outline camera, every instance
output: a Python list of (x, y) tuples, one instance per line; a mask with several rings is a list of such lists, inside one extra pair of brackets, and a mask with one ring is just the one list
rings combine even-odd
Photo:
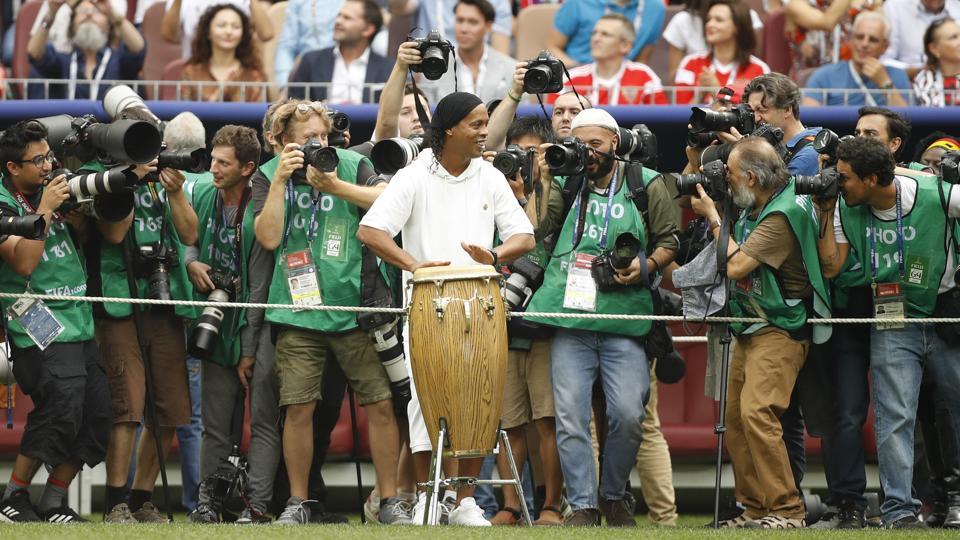
[(339, 148), (346, 148), (347, 142), (345, 134), (350, 130), (351, 122), (349, 117), (345, 113), (329, 109), (328, 114), (331, 120), (331, 129), (328, 135), (328, 146)]
[(530, 187), (533, 175), (533, 168), (536, 164), (536, 149), (524, 150), (516, 144), (509, 144), (505, 150), (497, 153), (493, 160), (493, 166), (502, 173), (508, 179), (512, 179), (519, 171), (526, 189)]
[(523, 81), (523, 92), (532, 94), (559, 93), (563, 86), (563, 80), (564, 66), (562, 62), (546, 51), (541, 51), (538, 56), (527, 63), (527, 69)]
[(696, 188), (697, 185), (702, 185), (707, 194), (715, 201), (722, 200), (726, 195), (727, 190), (725, 165), (721, 159), (715, 159), (704, 164), (702, 173), (692, 173), (679, 175), (676, 180), (676, 186), (679, 194), (697, 196), (698, 192)]
[(52, 149), (57, 156), (73, 155), (83, 162), (101, 158), (106, 161), (117, 161), (141, 164), (147, 163), (156, 158), (161, 148), (161, 135), (158, 129), (148, 122), (122, 119), (108, 124), (101, 123), (92, 115), (77, 117), (63, 114), (54, 116), (36, 119), (48, 130), (48, 140)]
[(634, 258), (638, 256), (641, 247), (639, 239), (630, 232), (623, 232), (616, 238), (613, 248), (605, 251), (593, 260), (591, 268), (591, 274), (599, 291), (607, 292), (622, 286), (613, 279), (619, 270), (626, 270), (630, 265)]
[(336, 148), (329, 146), (324, 146), (318, 141), (314, 139), (310, 139), (299, 148), (304, 155), (304, 166), (293, 173), (290, 177), (295, 181), (305, 181), (306, 177), (307, 165), (310, 165), (322, 172), (326, 173), (335, 171), (339, 164), (339, 157), (336, 152)]
[[(390, 381), (392, 393), (397, 404), (405, 404), (412, 398), (409, 375), (404, 363), (404, 345), (397, 332), (398, 317), (387, 313), (380, 313), (366, 312), (358, 314), (357, 321), (359, 328), (367, 333), (370, 338)], [(386, 305), (374, 307), (392, 307)]]
[(618, 145), (615, 151), (616, 155), (627, 160), (638, 162), (651, 169), (657, 169), (658, 145), (656, 135), (644, 124), (636, 124), (631, 129), (619, 128), (620, 135)]
[(393, 174), (409, 165), (419, 154), (423, 146), (423, 137), (417, 136), (409, 139), (403, 138), (394, 138), (382, 140), (375, 143), (371, 152), (371, 160), (376, 171), (381, 174)]
[(520, 310), (526, 307), (535, 291), (542, 285), (545, 273), (543, 268), (527, 257), (520, 257), (507, 267), (511, 273), (504, 283), (504, 298), (510, 311)]
[[(209, 306), (204, 308), (188, 341), (188, 351), (190, 355), (202, 359), (209, 359), (215, 350), (222, 323), (226, 313), (224, 308)], [(207, 296), (207, 302), (228, 303), (236, 296), (239, 289), (239, 280), (217, 271), (209, 271), (209, 276), (214, 285), (214, 290)]]
[(835, 166), (837, 161), (837, 151), (840, 143), (853, 138), (852, 134), (840, 137), (830, 129), (824, 128), (816, 135), (812, 144), (815, 151), (821, 155), (828, 156), (825, 166)]
[(748, 104), (740, 104), (727, 111), (719, 112), (703, 107), (692, 107), (692, 112), (688, 122), (690, 129), (687, 136), (687, 145), (693, 148), (701, 148), (707, 146), (717, 139), (716, 131), (728, 131), (732, 128), (736, 128), (739, 133), (744, 134), (753, 133), (757, 127), (753, 110)]
[(450, 53), (453, 47), (449, 41), (443, 39), (439, 32), (431, 30), (425, 38), (421, 38), (411, 39), (416, 43), (422, 59), (421, 63), (410, 66), (410, 70), (414, 72), (422, 72), (428, 80), (438, 80), (448, 69), (448, 61)]
[(557, 144), (550, 145), (546, 150), (544, 156), (550, 172), (554, 176), (570, 176), (583, 173), (589, 160), (589, 148), (581, 141), (574, 137), (565, 137)]
[(940, 176), (942, 180), (950, 184), (960, 184), (960, 152), (954, 151), (950, 151), (943, 154), (940, 163)]
[(718, 141), (719, 139), (716, 131), (695, 132), (691, 131), (687, 133), (686, 142), (687, 146), (694, 148), (705, 148), (711, 145), (714, 141)]
[(0, 235), (5, 236), (19, 236), (27, 239), (38, 240), (43, 237), (45, 226), (45, 221), (42, 215), (38, 214), (32, 214), (23, 216), (0, 216)]
[(825, 167), (816, 175), (797, 175), (795, 178), (795, 192), (799, 195), (811, 195), (828, 199), (837, 198), (840, 175), (835, 167)]
[(707, 246), (712, 239), (705, 218), (701, 217), (689, 220), (686, 226), (678, 236), (679, 246), (675, 260), (678, 265), (682, 266), (694, 260), (699, 253)]
[(149, 298), (157, 300), (172, 300), (169, 269), (179, 263), (177, 253), (160, 242), (148, 245), (140, 246), (138, 254), (137, 267), (138, 277), (145, 277), (148, 281), (148, 292)]
[(158, 171), (167, 168), (196, 173), (202, 173), (208, 170), (210, 162), (210, 155), (205, 148), (199, 148), (192, 150), (168, 150), (166, 143), (163, 143), (160, 153), (157, 157), (158, 161), (157, 167)]

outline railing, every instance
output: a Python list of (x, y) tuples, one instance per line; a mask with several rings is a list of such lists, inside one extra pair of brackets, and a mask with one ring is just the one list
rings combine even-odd
[[(203, 95), (210, 89), (216, 89), (212, 100), (206, 99), (201, 101), (223, 101), (224, 92), (230, 91), (241, 96), (247, 96), (248, 92), (257, 92), (257, 99), (239, 100), (250, 102), (270, 102), (286, 96), (288, 89), (298, 89), (308, 96), (307, 90), (326, 89), (328, 94), (335, 84), (328, 82), (290, 83), (281, 86), (271, 82), (215, 82), (181, 81), (105, 80), (100, 83), (101, 88), (123, 83), (130, 86), (147, 98), (160, 100), (177, 101), (191, 91), (196, 95)], [(11, 79), (3, 80), (3, 100), (33, 99), (49, 99), (66, 98), (68, 81), (61, 79)], [(859, 89), (803, 89), (804, 95), (823, 101), (828, 94), (842, 96), (842, 105), (846, 105), (855, 97), (859, 98), (855, 104), (862, 104), (863, 91)], [(717, 88), (668, 86), (662, 88), (670, 104), (678, 104), (677, 93), (714, 95)], [(912, 90), (871, 90), (870, 94), (876, 99), (898, 93), (907, 97), (908, 103), (915, 103)], [(364, 83), (362, 94), (373, 96), (368, 103), (377, 103), (378, 92), (382, 90), (384, 83)], [(417, 84), (426, 91), (435, 87), (433, 81), (422, 81)], [(88, 86), (90, 82), (78, 81), (77, 88)], [(641, 87), (624, 87), (625, 90), (643, 91)], [(536, 103), (536, 97), (528, 96), (529, 103)]]

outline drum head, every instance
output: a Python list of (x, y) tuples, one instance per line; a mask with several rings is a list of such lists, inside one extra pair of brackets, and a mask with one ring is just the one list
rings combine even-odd
[(458, 266), (446, 266), (428, 267), (417, 269), (410, 280), (414, 283), (425, 283), (437, 281), (450, 281), (465, 280), (483, 278), (500, 279), (503, 275), (490, 265), (462, 265)]

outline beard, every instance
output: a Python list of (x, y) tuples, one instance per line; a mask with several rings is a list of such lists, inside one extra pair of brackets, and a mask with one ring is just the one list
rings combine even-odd
[(733, 200), (737, 207), (745, 209), (752, 208), (756, 201), (756, 197), (753, 192), (746, 188), (739, 188), (738, 186), (731, 184)]
[(613, 168), (615, 159), (612, 146), (610, 150), (606, 155), (601, 155), (597, 153), (593, 153), (592, 156), (588, 162), (588, 164), (593, 163), (597, 165), (597, 171), (593, 173), (588, 173), (587, 175), (590, 180), (598, 180), (610, 173)]
[(108, 41), (108, 37), (98, 25), (90, 20), (79, 25), (74, 35), (73, 40), (74, 46), (83, 50), (99, 50), (106, 46)]

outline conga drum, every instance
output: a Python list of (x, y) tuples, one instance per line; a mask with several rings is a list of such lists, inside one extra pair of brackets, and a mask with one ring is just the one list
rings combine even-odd
[(489, 455), (496, 444), (504, 386), (508, 349), (506, 314), (500, 287), (502, 276), (491, 266), (446, 266), (422, 268), (415, 271), (411, 280), (413, 286), (409, 309), (409, 341), (412, 372), (423, 415), (431, 440), (435, 443), (442, 422), (447, 434), (445, 448), (437, 450), (454, 457), (472, 457)]

